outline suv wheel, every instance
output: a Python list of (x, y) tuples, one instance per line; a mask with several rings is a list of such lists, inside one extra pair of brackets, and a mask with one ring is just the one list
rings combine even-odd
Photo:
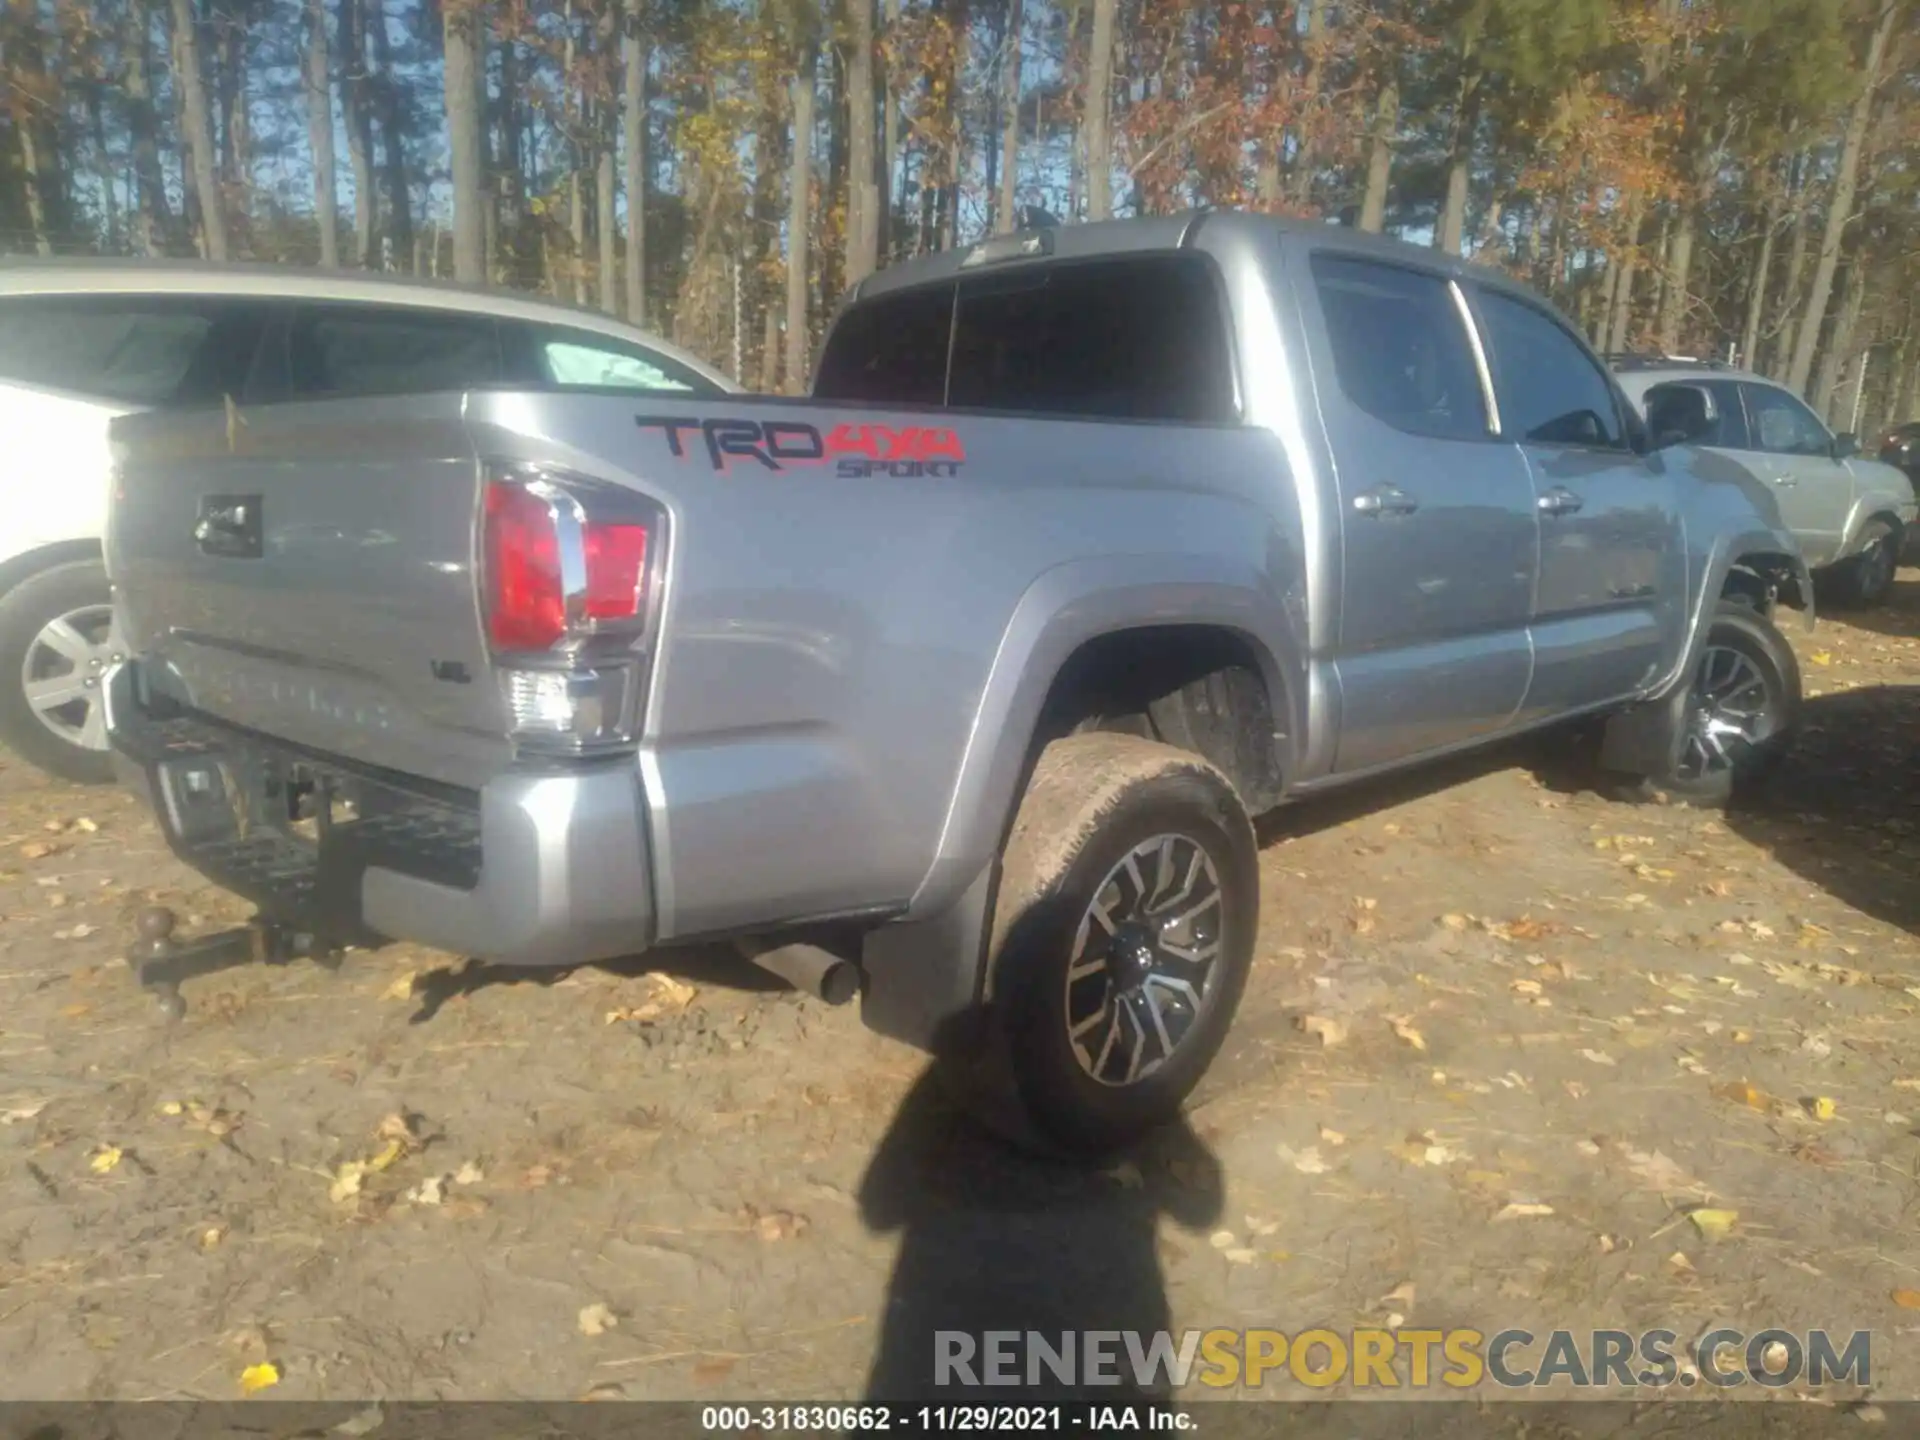
[(1678, 751), (1666, 774), (1646, 776), (1633, 787), (1633, 798), (1647, 798), (1657, 791), (1694, 805), (1717, 806), (1728, 803), (1737, 789), (1769, 767), (1789, 745), (1801, 704), (1801, 680), (1797, 660), (1785, 639), (1771, 623), (1743, 605), (1723, 603), (1716, 615), (1690, 686), (1677, 702), (1684, 705)]
[(1883, 520), (1872, 520), (1865, 527), (1862, 550), (1834, 569), (1834, 598), (1836, 603), (1849, 608), (1866, 608), (1881, 604), (1892, 587), (1904, 545), (1899, 526)]
[(1175, 748), (1125, 735), (1089, 733), (1056, 741), (1041, 754), (1021, 803), (1004, 855), (989, 971), (990, 1068), (1000, 1072), (999, 1094), (975, 1089), (968, 1097), (993, 1129), (1044, 1148), (1090, 1155), (1112, 1150), (1177, 1115), (1221, 1047), (1247, 980), (1258, 922), (1258, 854), (1251, 823), (1231, 784), (1207, 762)]
[(96, 560), (59, 565), (32, 575), (0, 598), (0, 741), (30, 763), (59, 777), (82, 783), (106, 783), (113, 779), (100, 681), (108, 665), (118, 657), (118, 641), (113, 632), (110, 592), (104, 564)]

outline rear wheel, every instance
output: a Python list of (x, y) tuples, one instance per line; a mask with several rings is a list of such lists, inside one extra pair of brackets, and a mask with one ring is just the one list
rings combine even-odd
[(1247, 981), (1258, 918), (1258, 857), (1252, 826), (1235, 791), (1218, 771), (1193, 755), (1137, 737), (1094, 733), (1056, 741), (1043, 752), (1022, 801), (1005, 854), (990, 963), (991, 1064), (1002, 1071), (1000, 1086), (975, 1086), (968, 1097), (982, 1119), (1004, 1134), (1043, 1148), (1086, 1154), (1112, 1150), (1176, 1116), (1219, 1051)]
[(1862, 550), (1833, 570), (1832, 590), (1835, 603), (1850, 608), (1867, 608), (1883, 603), (1893, 585), (1903, 546), (1901, 527), (1884, 520), (1871, 520), (1864, 529)]
[(110, 592), (104, 565), (97, 561), (79, 561), (53, 567), (26, 578), (0, 599), (0, 740), (31, 764), (63, 778), (82, 783), (106, 783), (113, 778), (100, 684), (105, 671), (120, 652), (113, 629)]

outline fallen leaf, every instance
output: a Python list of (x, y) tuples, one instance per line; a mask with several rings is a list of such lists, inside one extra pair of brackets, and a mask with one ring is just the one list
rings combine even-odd
[(1410, 1017), (1389, 1017), (1389, 1023), (1396, 1036), (1417, 1051), (1425, 1052), (1428, 1048), (1427, 1043), (1420, 1031), (1412, 1023)]
[(648, 977), (655, 991), (656, 999), (662, 1004), (674, 1010), (685, 1009), (698, 995), (696, 987), (672, 976), (655, 972)]
[(1409, 1280), (1403, 1282), (1392, 1291), (1382, 1297), (1376, 1302), (1376, 1306), (1399, 1306), (1410, 1312), (1414, 1307), (1417, 1292), (1415, 1282)]
[(1524, 1202), (1510, 1202), (1492, 1218), (1497, 1222), (1516, 1219), (1544, 1217), (1554, 1214), (1553, 1207), (1542, 1203)]
[(692, 1377), (695, 1382), (701, 1384), (714, 1384), (728, 1377), (737, 1365), (737, 1360), (730, 1356), (708, 1356), (699, 1361), (693, 1366)]
[(1808, 658), (1811, 663), (1820, 667), (1829, 667), (1833, 662), (1833, 654), (1828, 651), (1818, 651), (1809, 653)]
[(1257, 1252), (1251, 1248), (1243, 1247), (1232, 1247), (1222, 1252), (1223, 1256), (1231, 1263), (1244, 1265), (1253, 1263), (1257, 1256)]
[(1525, 996), (1540, 996), (1543, 992), (1543, 988), (1540, 982), (1530, 979), (1518, 979), (1510, 983), (1510, 990), (1514, 993)]
[(1890, 1294), (1894, 1303), (1902, 1308), (1920, 1310), (1920, 1290), (1905, 1288), (1895, 1290)]
[(597, 1337), (618, 1326), (620, 1318), (603, 1302), (596, 1302), (581, 1309), (577, 1318), (577, 1325), (580, 1334), (587, 1337)]
[(1466, 930), (1471, 922), (1467, 916), (1455, 913), (1450, 913), (1442, 916), (1440, 922), (1443, 927), (1451, 931), (1457, 932)]
[(34, 1119), (43, 1111), (48, 1102), (42, 1099), (29, 1105), (12, 1108), (0, 1113), (0, 1125), (8, 1126)]
[(1209, 1245), (1216, 1250), (1223, 1251), (1236, 1245), (1238, 1238), (1231, 1230), (1220, 1230), (1213, 1233), (1209, 1238)]
[(1334, 1130), (1324, 1125), (1320, 1125), (1318, 1134), (1322, 1142), (1333, 1147), (1338, 1147), (1346, 1144), (1346, 1136), (1342, 1133)]
[(406, 1199), (413, 1203), (430, 1206), (437, 1206), (442, 1204), (445, 1198), (446, 1176), (435, 1176), (427, 1178), (406, 1192)]
[(1329, 1167), (1316, 1146), (1310, 1146), (1298, 1151), (1284, 1145), (1277, 1148), (1279, 1157), (1298, 1171), (1310, 1175), (1327, 1173)]
[(1606, 1066), (1615, 1066), (1617, 1063), (1614, 1058), (1604, 1052), (1593, 1049), (1583, 1049), (1580, 1053), (1584, 1058), (1593, 1063)]
[(224, 1237), (225, 1231), (224, 1227), (218, 1226), (210, 1226), (203, 1229), (199, 1238), (199, 1246), (204, 1251), (212, 1250), (220, 1244)]
[(43, 858), (59, 853), (60, 847), (41, 842), (29, 842), (18, 846), (19, 854), (26, 860), (35, 860)]
[(122, 1159), (123, 1152), (118, 1146), (104, 1145), (97, 1148), (89, 1160), (89, 1167), (93, 1173), (104, 1175), (116, 1168)]
[(401, 1139), (390, 1139), (381, 1150), (365, 1163), (365, 1169), (370, 1172), (379, 1173), (389, 1168), (407, 1152), (407, 1144)]
[(462, 1164), (453, 1177), (453, 1182), (458, 1185), (467, 1186), (478, 1184), (484, 1180), (484, 1173), (480, 1166), (471, 1160)]
[(281, 1378), (279, 1369), (272, 1362), (261, 1362), (246, 1367), (242, 1372), (240, 1378), (240, 1387), (244, 1395), (250, 1395), (277, 1385)]
[(395, 1142), (407, 1147), (416, 1147), (420, 1141), (419, 1125), (422, 1117), (402, 1112), (395, 1112), (385, 1116), (375, 1130), (375, 1138), (388, 1142)]
[(1835, 1102), (1828, 1096), (1811, 1097), (1805, 1104), (1809, 1114), (1816, 1120), (1824, 1122), (1834, 1120), (1837, 1111)]
[(95, 833), (100, 829), (99, 825), (89, 817), (80, 817), (73, 822), (73, 828), (85, 833)]
[(1347, 1028), (1344, 1022), (1329, 1017), (1314, 1015), (1305, 1015), (1297, 1018), (1297, 1027), (1306, 1034), (1317, 1037), (1324, 1048), (1330, 1048), (1343, 1042), (1347, 1034)]
[(1738, 1216), (1737, 1210), (1701, 1207), (1690, 1210), (1687, 1217), (1699, 1232), (1709, 1240), (1718, 1240), (1730, 1235)]
[(364, 1162), (350, 1161), (342, 1164), (336, 1172), (329, 1190), (330, 1199), (337, 1204), (344, 1203), (360, 1195), (367, 1167)]
[(1625, 1237), (1608, 1234), (1601, 1234), (1598, 1238), (1598, 1244), (1603, 1254), (1610, 1254), (1630, 1249), (1633, 1241)]
[(769, 1242), (781, 1241), (797, 1237), (809, 1228), (810, 1223), (806, 1217), (785, 1211), (776, 1211), (758, 1217), (754, 1227), (760, 1239)]
[(1659, 1192), (1677, 1191), (1694, 1188), (1694, 1183), (1677, 1163), (1660, 1151), (1640, 1152), (1622, 1144), (1619, 1150), (1629, 1169), (1648, 1187)]
[(1677, 1272), (1686, 1273), (1694, 1273), (1695, 1268), (1687, 1256), (1682, 1251), (1675, 1251), (1668, 1259), (1669, 1266)]
[(383, 991), (382, 998), (386, 1000), (403, 1001), (410, 999), (414, 994), (417, 975), (415, 971), (409, 970), (394, 979)]
[(347, 1436), (351, 1440), (356, 1440), (379, 1428), (384, 1423), (384, 1415), (379, 1405), (374, 1404), (332, 1427), (331, 1433)]
[(1759, 1111), (1769, 1110), (1772, 1098), (1746, 1080), (1712, 1086), (1711, 1092), (1715, 1097)]

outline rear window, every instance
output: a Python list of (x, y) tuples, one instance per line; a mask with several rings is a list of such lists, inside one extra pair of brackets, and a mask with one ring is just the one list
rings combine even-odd
[(1032, 276), (983, 277), (960, 287), (947, 403), (954, 406), (1072, 416), (1188, 422), (1227, 422), (1238, 415), (1223, 307), (1207, 260), (1189, 255), (1127, 258), (1052, 267)]
[(367, 305), (303, 306), (295, 314), (289, 339), (288, 355), (293, 394), (300, 398), (345, 395), (386, 395), (458, 390), (502, 380), (500, 344), (492, 318), (431, 310)]
[(814, 397), (831, 400), (854, 400), (886, 404), (939, 406), (946, 402), (947, 366), (954, 300), (953, 286), (901, 292), (851, 306), (834, 326), (821, 360), (813, 391)]
[(86, 296), (19, 296), (0, 300), (0, 378), (139, 407), (208, 403), (241, 391), (264, 325), (265, 307), (253, 302), (215, 297), (94, 295)]
[(1191, 254), (1124, 257), (969, 277), (956, 284), (886, 296), (850, 307), (829, 340), (813, 393), (823, 399), (956, 407), (1075, 417), (1202, 423), (1230, 423), (1238, 414), (1229, 332), (1210, 261)]
[(725, 394), (722, 388), (683, 364), (646, 346), (627, 343), (590, 331), (561, 327), (502, 322), (509, 330), (509, 340), (514, 346), (527, 348), (536, 383), (562, 389), (595, 388), (705, 395)]

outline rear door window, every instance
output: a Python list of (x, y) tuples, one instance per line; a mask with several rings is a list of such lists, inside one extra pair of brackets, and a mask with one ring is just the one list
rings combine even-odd
[(946, 285), (889, 294), (851, 305), (835, 324), (827, 340), (812, 393), (819, 399), (914, 406), (938, 406), (946, 403), (948, 365), (954, 305), (954, 287)]
[(1643, 399), (1648, 428), (1656, 441), (1670, 443), (1675, 436), (1685, 437), (1681, 443), (1731, 449), (1747, 448), (1746, 428), (1738, 387), (1728, 382), (1666, 382), (1650, 388)]
[(450, 311), (365, 304), (321, 304), (296, 307), (288, 338), (288, 360), (292, 390), (296, 398), (389, 395), (456, 390), (499, 382), (503, 377), (500, 341), (493, 318)]
[(1231, 352), (1222, 300), (1209, 260), (1188, 254), (1121, 257), (962, 280), (956, 305), (947, 403), (951, 406), (1063, 416), (1201, 423), (1228, 423), (1239, 416)]
[(1443, 277), (1385, 264), (1318, 252), (1310, 261), (1340, 389), (1354, 405), (1399, 430), (1426, 437), (1461, 440), (1488, 438), (1488, 424), (1481, 381), (1470, 338), (1449, 284)]
[(108, 295), (66, 296), (30, 295), (0, 299), (0, 378), (137, 407), (165, 407), (217, 403), (223, 395), (240, 395), (266, 323), (269, 303), (233, 297)]

